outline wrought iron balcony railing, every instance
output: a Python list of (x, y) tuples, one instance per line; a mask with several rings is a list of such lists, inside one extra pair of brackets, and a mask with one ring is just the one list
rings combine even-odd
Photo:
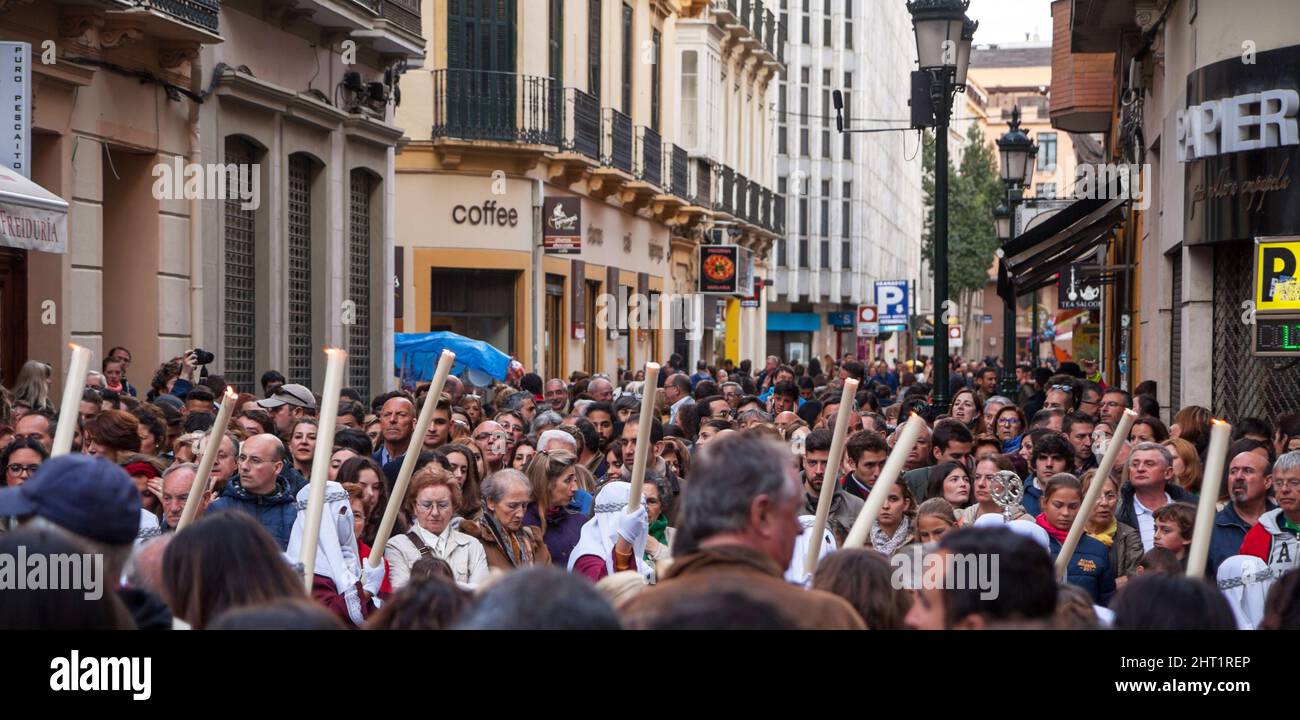
[(643, 126), (637, 129), (636, 156), (636, 177), (653, 185), (662, 187), (663, 181), (663, 142), (660, 134), (651, 128)]
[(731, 214), (739, 219), (743, 220), (747, 219), (748, 207), (748, 194), (749, 182), (746, 176), (736, 173), (735, 192), (733, 198)]
[(602, 164), (632, 174), (634, 147), (633, 125), (630, 117), (612, 108), (605, 108), (604, 113), (604, 135)]
[(434, 70), (434, 124), (432, 137), (471, 140), (484, 140), (558, 146), (561, 123), (561, 112), (558, 86), (548, 78), (509, 73), (462, 69)]
[(400, 27), (419, 36), (422, 32), (421, 13), (421, 5), (420, 0), (372, 0), (379, 4), (378, 11), (381, 17), (387, 18)]
[(597, 162), (602, 161), (601, 148), (602, 128), (599, 101), (596, 97), (575, 88), (567, 88), (565, 92), (565, 116), (563, 146), (564, 150), (579, 153)]
[(714, 167), (707, 159), (697, 158), (689, 162), (688, 169), (689, 175), (688, 182), (690, 187), (689, 192), (689, 200), (692, 205), (711, 209), (714, 207), (715, 191)]
[(177, 19), (207, 31), (214, 33), (218, 33), (218, 20), (221, 7), (219, 0), (136, 0), (133, 5), (148, 7), (160, 11)]
[(666, 174), (668, 181), (667, 189), (673, 194), (684, 200), (689, 200), (690, 196), (689, 181), (689, 156), (686, 150), (674, 144), (669, 143), (664, 146), (666, 166)]

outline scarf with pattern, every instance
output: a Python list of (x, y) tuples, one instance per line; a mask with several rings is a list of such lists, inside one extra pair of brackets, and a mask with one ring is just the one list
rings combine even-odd
[(511, 532), (499, 523), (491, 511), (483, 512), (481, 523), (490, 532), (512, 565), (516, 568), (530, 566), (534, 564), (534, 556), (532, 544), (525, 529), (521, 528), (520, 532)]
[(891, 536), (885, 534), (878, 521), (874, 522), (870, 535), (871, 544), (875, 550), (887, 556), (891, 554), (908, 540), (911, 528), (911, 518), (905, 514), (899, 526)]

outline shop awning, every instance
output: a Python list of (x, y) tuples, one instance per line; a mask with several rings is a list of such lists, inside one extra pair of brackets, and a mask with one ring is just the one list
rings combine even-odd
[(39, 185), (7, 167), (0, 165), (0, 246), (4, 246), (60, 254), (66, 253), (67, 217), (68, 203)]
[(769, 313), (767, 317), (767, 331), (772, 332), (817, 332), (821, 326), (821, 315), (814, 313)]
[[(1084, 199), (1075, 202), (1010, 241), (998, 251), (1001, 262), (1014, 286), (1014, 293), (1022, 294), (1050, 284), (1061, 268), (1083, 258), (1108, 239), (1111, 231), (1121, 220), (1122, 211), (1128, 199), (1103, 200)], [(999, 282), (999, 294), (1005, 298), (1011, 284)]]

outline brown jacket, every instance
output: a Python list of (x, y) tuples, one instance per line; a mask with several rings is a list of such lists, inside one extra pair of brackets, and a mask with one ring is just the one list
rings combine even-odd
[(650, 625), (658, 612), (702, 595), (724, 592), (738, 592), (779, 607), (802, 629), (866, 629), (864, 621), (847, 601), (827, 592), (804, 589), (783, 580), (783, 568), (764, 554), (742, 545), (728, 545), (699, 550), (676, 559), (662, 580), (631, 600), (622, 610), (627, 627), (644, 628)]
[[(495, 536), (485, 527), (476, 521), (462, 520), (458, 527), (459, 531), (479, 540), (485, 551), (489, 569), (499, 569), (507, 571), (515, 569), (507, 554), (498, 543)], [(549, 551), (543, 540), (540, 528), (524, 525), (523, 532), (530, 541), (535, 565), (541, 567), (549, 566), (551, 562)]]

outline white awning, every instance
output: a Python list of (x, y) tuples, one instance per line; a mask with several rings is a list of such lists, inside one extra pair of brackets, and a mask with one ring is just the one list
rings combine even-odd
[(4, 246), (60, 254), (66, 253), (68, 202), (9, 168), (0, 164), (0, 246)]

